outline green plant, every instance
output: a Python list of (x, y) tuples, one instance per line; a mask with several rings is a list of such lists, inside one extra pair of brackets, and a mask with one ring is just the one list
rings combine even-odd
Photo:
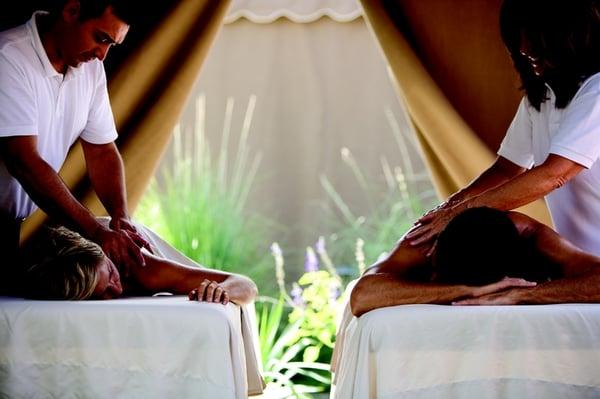
[(311, 398), (310, 394), (328, 392), (331, 386), (330, 363), (335, 337), (336, 317), (343, 303), (343, 299), (340, 295), (342, 288), (341, 281), (330, 261), (324, 246), (324, 241), (320, 239), (316, 249), (327, 270), (318, 270), (319, 262), (313, 249), (307, 248), (305, 272), (294, 285), (290, 295), (286, 292), (284, 280), (284, 262), (281, 250), (276, 242), (272, 247), (280, 295), (278, 300), (263, 297), (259, 302), (260, 308), (257, 312), (259, 323), (259, 339), (267, 388), (265, 396), (269, 398)]
[(251, 157), (247, 143), (256, 97), (251, 95), (246, 111), (243, 126), (240, 133), (235, 156), (231, 157), (229, 153), (230, 131), (234, 100), (228, 99), (218, 158), (214, 162), (204, 132), (205, 99), (202, 95), (196, 102), (196, 119), (194, 129), (183, 135), (179, 125), (174, 129), (171, 162), (163, 165), (157, 178), (153, 180), (136, 213), (136, 218), (155, 230), (176, 248), (192, 259), (208, 267), (246, 274), (257, 282), (261, 288), (270, 286), (268, 259), (263, 248), (267, 248), (266, 230), (271, 224), (265, 218), (248, 212), (246, 206), (249, 193), (254, 188), (256, 175), (261, 159), (260, 154)]
[(286, 299), (282, 295), (274, 304), (264, 297), (259, 303), (261, 308), (258, 312), (259, 322), (259, 339), (263, 363), (263, 375), (267, 384), (267, 389), (265, 396), (269, 398), (310, 398), (309, 393), (323, 392), (331, 385), (331, 380), (328, 375), (329, 364), (317, 362), (313, 359), (306, 359), (305, 353), (310, 353), (314, 340), (310, 337), (301, 337), (302, 326), (304, 321), (302, 316), (293, 322), (286, 322)]
[[(364, 216), (356, 214), (325, 175), (320, 176), (321, 183), (330, 201), (325, 207), (334, 233), (330, 236), (332, 257), (341, 265), (351, 264), (356, 251), (360, 248), (360, 252), (364, 254), (362, 261), (363, 266), (372, 264), (393, 247), (394, 243), (408, 230), (419, 216), (435, 205), (436, 199), (428, 175), (424, 173), (416, 173), (409, 155), (410, 150), (419, 151), (413, 138), (404, 136), (395, 118), (389, 109), (385, 111), (399, 150), (401, 164), (393, 167), (385, 157), (381, 158), (382, 173), (385, 179), (386, 191), (375, 186), (376, 179), (366, 176), (349, 149), (342, 148), (341, 157), (344, 164), (350, 168), (359, 188), (354, 195), (363, 195), (369, 207)], [(340, 273), (346, 274), (351, 278), (357, 277), (355, 268), (341, 268)]]

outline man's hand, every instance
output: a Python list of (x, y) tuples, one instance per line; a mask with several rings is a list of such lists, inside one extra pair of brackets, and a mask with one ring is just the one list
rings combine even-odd
[(219, 303), (226, 305), (229, 301), (229, 295), (226, 289), (220, 284), (212, 280), (204, 279), (198, 288), (192, 290), (188, 295), (189, 299), (192, 300), (202, 302), (202, 301), (206, 302)]
[(518, 304), (518, 298), (517, 294), (519, 289), (534, 287), (538, 284), (519, 278), (514, 278), (507, 277), (495, 283), (474, 288), (470, 298), (457, 301), (452, 303), (452, 305), (511, 305)]
[(141, 235), (137, 230), (128, 217), (123, 216), (121, 217), (112, 217), (110, 221), (109, 226), (112, 230), (117, 231), (122, 231), (126, 232), (129, 236), (135, 243), (138, 247), (147, 249), (150, 253), (154, 254), (154, 251), (150, 243), (145, 239)]
[(138, 232), (137, 231), (135, 227), (127, 216), (113, 216), (110, 221), (109, 226), (111, 229), (116, 230), (126, 230), (134, 232)]
[(139, 247), (131, 236), (132, 233), (125, 230), (114, 230), (101, 227), (92, 239), (100, 245), (103, 251), (117, 266), (122, 274), (126, 277), (128, 276), (131, 268), (138, 265), (145, 266), (145, 261), (142, 255), (140, 245)]

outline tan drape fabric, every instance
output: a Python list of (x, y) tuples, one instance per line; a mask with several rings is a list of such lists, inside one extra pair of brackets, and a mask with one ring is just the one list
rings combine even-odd
[[(170, 13), (136, 50), (125, 60), (108, 84), (113, 112), (120, 137), (118, 143), (125, 167), (129, 212), (133, 212), (156, 168), (200, 70), (201, 66), (214, 39), (229, 6), (229, 0), (180, 0)], [(70, 188), (75, 188), (82, 203), (99, 216), (107, 213), (85, 180), (86, 169), (81, 146), (75, 145), (61, 170), (61, 176)], [(45, 215), (39, 211), (27, 219), (22, 229), (22, 239), (26, 239), (45, 220)]]
[[(501, 56), (503, 51), (498, 30), (498, 12), (500, 0), (481, 1), (477, 0), (427, 0), (398, 0), (394, 1), (372, 0), (361, 0), (367, 22), (378, 41), (387, 60), (399, 94), (406, 105), (440, 198), (444, 198), (468, 184), (493, 162), (494, 154), (516, 108), (519, 95), (508, 55)], [(540, 201), (519, 209), (547, 224), (551, 223), (545, 204)], [(499, 69), (502, 73), (491, 73)]]

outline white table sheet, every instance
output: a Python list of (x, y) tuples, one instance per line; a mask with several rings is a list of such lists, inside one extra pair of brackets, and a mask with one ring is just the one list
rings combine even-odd
[[(262, 393), (263, 381), (261, 376), (254, 305), (240, 307), (231, 303), (226, 306), (189, 301), (186, 296), (128, 298), (105, 301), (33, 301), (16, 298), (0, 297), (0, 398), (201, 398), (236, 399)], [(200, 266), (172, 247), (151, 230), (139, 223), (135, 227), (151, 244), (156, 255), (192, 266)], [(100, 218), (101, 222), (108, 224), (108, 218)]]
[(340, 325), (332, 366), (335, 373), (335, 387), (331, 397), (342, 399), (385, 398), (438, 398), (442, 399), (461, 398), (559, 399), (572, 398), (600, 398), (600, 304), (558, 304), (541, 306), (487, 306), (459, 307), (432, 305), (406, 305), (379, 309), (356, 318), (351, 315), (347, 306)]
[(14, 298), (0, 298), (0, 397), (19, 398), (219, 398), (243, 398), (263, 391), (253, 344), (252, 329), (243, 309), (233, 304), (224, 305), (193, 302), (182, 296), (133, 298), (104, 301), (33, 301)]

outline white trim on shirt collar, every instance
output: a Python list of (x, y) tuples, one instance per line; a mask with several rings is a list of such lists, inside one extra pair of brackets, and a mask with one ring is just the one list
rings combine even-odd
[[(37, 16), (49, 14), (45, 11), (35, 11), (30, 20), (26, 23), (31, 34), (32, 42), (35, 51), (40, 61), (45, 72), (45, 77), (63, 77), (63, 75), (58, 72), (51, 63), (47, 55), (45, 48), (43, 47), (37, 26), (36, 21)], [(69, 79), (71, 75), (76, 76), (82, 73), (82, 64), (76, 68), (69, 66), (65, 78)]]

